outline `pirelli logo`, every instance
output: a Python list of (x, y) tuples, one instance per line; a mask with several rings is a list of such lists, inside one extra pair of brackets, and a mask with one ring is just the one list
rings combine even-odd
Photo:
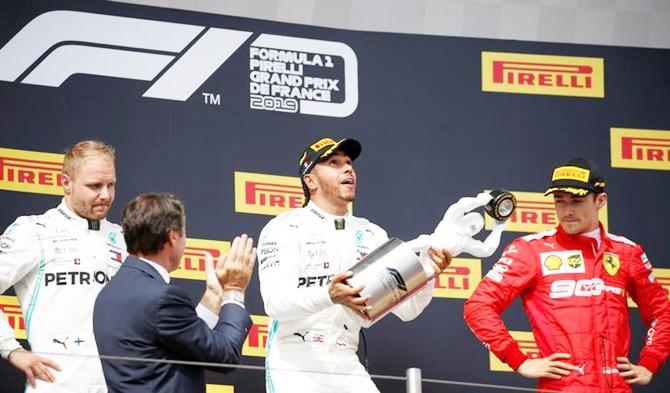
[[(512, 337), (519, 345), (521, 352), (523, 353), (531, 359), (535, 359), (540, 357), (540, 354), (532, 332), (522, 331), (511, 331), (509, 332)], [(512, 372), (514, 371), (506, 364), (501, 361), (491, 352), (489, 352), (489, 366), (491, 371)]]
[(565, 179), (568, 180), (574, 180), (583, 182), (588, 183), (590, 171), (585, 169), (573, 166), (564, 166), (558, 168), (554, 170), (552, 177), (552, 181)]
[(317, 151), (324, 147), (324, 146), (333, 145), (335, 144), (335, 141), (331, 138), (324, 138), (311, 145), (310, 147), (313, 151)]
[(252, 323), (253, 323), (249, 331), (246, 339), (243, 345), (242, 355), (246, 356), (261, 357), (265, 357), (265, 353), (267, 344), (268, 332), (269, 317), (264, 315), (251, 315)]
[(11, 149), (5, 148), (0, 148), (0, 190), (6, 190), (33, 193), (55, 195), (62, 195), (62, 163), (64, 155), (60, 154)]
[(229, 385), (228, 385), (206, 384), (206, 393), (234, 393), (234, 386), (230, 385)]
[(0, 309), (5, 315), (10, 325), (14, 330), (15, 337), (19, 339), (26, 339), (26, 324), (19, 303), (18, 298), (15, 296), (0, 295)]
[(287, 210), (300, 207), (302, 206), (304, 199), (301, 183), (298, 177), (292, 177), (254, 173), (242, 172), (235, 172), (235, 212), (270, 215), (277, 215)]
[(492, 52), (482, 52), (482, 90), (488, 92), (499, 92), (529, 94), (570, 96), (604, 98), (604, 62), (602, 58), (580, 57)]
[[(517, 200), (517, 207), (510, 217), (505, 231), (531, 233), (543, 231), (551, 229), (558, 225), (558, 219), (555, 212), (552, 194), (545, 197), (543, 193), (535, 192), (512, 191)], [(599, 218), (606, 230), (608, 227), (607, 205), (599, 210)], [(487, 215), (485, 215), (485, 229), (491, 230), (493, 226), (493, 220)]]
[(199, 280), (205, 280), (205, 259), (206, 251), (213, 256), (215, 264), (220, 256), (228, 252), (230, 248), (230, 242), (226, 241), (210, 240), (205, 239), (187, 238), (184, 253), (178, 269), (172, 272), (169, 276), (176, 278)]
[(617, 168), (645, 169), (656, 170), (670, 170), (670, 131), (664, 130), (632, 129), (618, 128), (610, 128), (611, 154), (611, 166)]
[[(235, 212), (269, 215), (277, 215), (288, 210), (301, 207), (304, 202), (304, 198), (302, 186), (299, 177), (294, 177), (235, 171), (234, 175), (235, 179)], [(349, 203), (349, 212), (353, 213), (353, 204)]]
[(468, 258), (454, 258), (448, 267), (439, 275), (435, 279), (434, 297), (447, 298), (468, 299), (482, 278), (481, 267), (481, 260)]
[[(654, 268), (653, 273), (657, 281), (664, 289), (668, 295), (669, 300), (670, 298), (670, 268)], [(628, 303), (629, 307), (634, 307), (634, 308), (638, 307), (636, 303), (628, 296)]]

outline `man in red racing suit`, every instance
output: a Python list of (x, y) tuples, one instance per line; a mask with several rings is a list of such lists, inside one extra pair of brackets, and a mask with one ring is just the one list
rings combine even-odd
[[(553, 193), (559, 225), (556, 229), (518, 238), (505, 249), (501, 257), (480, 283), (464, 307), (464, 317), (471, 330), (497, 357), (525, 377), (539, 378), (538, 389), (572, 392), (631, 392), (630, 384), (646, 384), (665, 361), (670, 349), (670, 310), (668, 295), (655, 279), (650, 262), (641, 247), (628, 239), (605, 232), (598, 220), (597, 211), (607, 202), (602, 176), (592, 163), (585, 159), (576, 159), (555, 169), (551, 187), (546, 193)], [(528, 359), (508, 332), (500, 315), (519, 294), (528, 317), (540, 354), (539, 359)], [(630, 341), (629, 315), (627, 301), (628, 294), (637, 303), (643, 321), (649, 328), (637, 365), (628, 360)]]

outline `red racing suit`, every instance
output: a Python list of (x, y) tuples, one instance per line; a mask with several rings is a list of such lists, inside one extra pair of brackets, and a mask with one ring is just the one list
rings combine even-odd
[(482, 280), (464, 307), (464, 316), (467, 324), (479, 340), (500, 359), (516, 370), (527, 358), (507, 330), (500, 316), (517, 295), (521, 296), (524, 309), (528, 316), (541, 358), (556, 353), (568, 353), (572, 357), (566, 361), (576, 366), (570, 375), (554, 380), (540, 378), (537, 388), (573, 392), (631, 392), (630, 388), (618, 374), (616, 357), (628, 356), (630, 341), (629, 313), (627, 302), (627, 294), (638, 304), (641, 317), (648, 329), (645, 344), (636, 363), (655, 373), (664, 362), (670, 350), (670, 307), (667, 294), (654, 277), (651, 264), (640, 246), (623, 237), (606, 233), (600, 225), (601, 239), (599, 248), (595, 239), (578, 235), (568, 235), (559, 228), (518, 238), (506, 248), (501, 257)]

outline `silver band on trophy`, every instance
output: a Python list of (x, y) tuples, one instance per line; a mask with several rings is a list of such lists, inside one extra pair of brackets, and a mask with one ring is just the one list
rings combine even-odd
[(353, 272), (353, 276), (346, 281), (352, 287), (364, 285), (361, 296), (372, 295), (367, 305), (372, 307), (367, 313), (370, 320), (375, 321), (382, 317), (407, 298), (425, 286), (427, 281), (433, 273), (432, 265), (425, 266), (414, 252), (401, 240), (397, 238), (392, 238), (363, 258), (349, 270)]

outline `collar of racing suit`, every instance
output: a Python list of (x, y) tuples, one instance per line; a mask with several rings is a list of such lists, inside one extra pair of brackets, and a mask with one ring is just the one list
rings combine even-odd
[(310, 200), (310, 202), (306, 205), (305, 209), (306, 209), (312, 214), (319, 219), (324, 220), (333, 221), (351, 218), (353, 216), (349, 212), (345, 215), (336, 215), (330, 214), (321, 209), (317, 204)]
[(572, 235), (565, 232), (562, 228), (560, 224), (556, 227), (557, 232), (557, 236), (560, 242), (566, 244), (572, 244), (579, 247), (581, 249), (591, 250), (595, 256), (610, 248), (611, 248), (611, 242), (607, 235), (603, 225), (599, 222), (600, 237), (601, 241), (599, 246), (596, 239), (592, 237), (581, 235), (583, 234)]
[(97, 228), (92, 228), (90, 222), (86, 219), (79, 216), (75, 213), (68, 207), (63, 199), (57, 208), (58, 212), (66, 218), (69, 222), (78, 227), (84, 230), (99, 230), (102, 223), (105, 219), (97, 221)]

